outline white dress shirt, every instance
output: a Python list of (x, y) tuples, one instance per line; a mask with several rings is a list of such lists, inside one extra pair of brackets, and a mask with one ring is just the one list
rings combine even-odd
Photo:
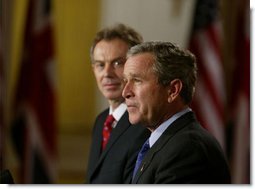
[(122, 103), (113, 111), (112, 107), (109, 108), (109, 115), (112, 114), (115, 120), (113, 124), (112, 125), (113, 128), (115, 128), (117, 123), (121, 118), (127, 109), (127, 107), (125, 103)]

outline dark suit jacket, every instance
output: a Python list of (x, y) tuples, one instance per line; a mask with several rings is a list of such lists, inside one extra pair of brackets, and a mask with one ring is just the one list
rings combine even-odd
[(137, 155), (141, 147), (145, 141), (150, 136), (150, 132), (146, 128), (139, 125), (131, 125), (128, 119), (128, 112), (126, 111), (119, 121), (114, 129), (113, 129), (109, 140), (104, 151), (100, 154), (101, 145), (102, 139), (102, 134), (103, 124), (108, 114), (109, 109), (107, 109), (98, 116), (95, 122), (92, 135), (92, 140), (87, 173), (87, 183), (101, 184), (106, 183), (113, 184), (130, 183)]
[(0, 170), (0, 184), (15, 184), (12, 176), (9, 170)]
[(186, 184), (190, 183), (197, 184), (203, 184), (216, 183), (220, 184), (225, 183), (230, 183), (230, 175), (227, 163), (222, 152), (221, 148), (215, 138), (214, 138), (204, 129), (198, 123), (193, 112), (189, 112), (179, 118), (171, 124), (146, 154), (136, 175), (132, 183), (145, 184), (153, 183), (154, 184)]

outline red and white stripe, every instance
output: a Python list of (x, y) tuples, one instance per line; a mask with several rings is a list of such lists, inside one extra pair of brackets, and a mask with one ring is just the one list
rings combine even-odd
[(250, 165), (251, 165), (250, 160), (250, 119), (250, 27), (250, 16), (249, 1), (244, 1), (238, 0), (237, 2), (239, 3), (236, 24), (236, 30), (237, 34), (235, 40), (235, 52), (233, 52), (234, 57), (235, 75), (233, 75), (234, 81), (232, 89), (233, 93), (232, 102), (235, 102), (229, 107), (231, 108), (233, 124), (233, 139), (231, 159), (232, 177), (232, 183), (237, 184), (243, 184), (251, 182), (250, 173), (251, 170)]
[(194, 52), (197, 58), (198, 70), (198, 76), (196, 90), (193, 102), (193, 106), (197, 114), (198, 118), (202, 125), (214, 135), (221, 145), (224, 150), (225, 148), (225, 134), (224, 130), (225, 126), (224, 113), (224, 106), (226, 102), (225, 80), (224, 77), (223, 66), (221, 58), (221, 51), (220, 46), (221, 32), (219, 22), (214, 22), (209, 27), (201, 29), (194, 33), (191, 44), (191, 51)]

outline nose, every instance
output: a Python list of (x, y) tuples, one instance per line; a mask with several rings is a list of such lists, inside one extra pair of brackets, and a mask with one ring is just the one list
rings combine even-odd
[(110, 63), (106, 63), (105, 66), (104, 70), (104, 74), (105, 76), (109, 76), (114, 72), (114, 68), (113, 67)]
[(126, 99), (130, 98), (132, 95), (131, 87), (129, 82), (126, 82), (126, 83), (122, 92), (122, 96)]

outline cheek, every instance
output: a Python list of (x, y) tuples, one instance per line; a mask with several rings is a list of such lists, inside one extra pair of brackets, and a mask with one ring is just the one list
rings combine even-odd
[(99, 72), (94, 71), (94, 75), (97, 82), (99, 82), (102, 74), (98, 73)]
[(143, 111), (147, 116), (151, 118), (154, 115), (158, 114), (160, 111), (160, 110), (165, 103), (165, 98), (164, 91), (160, 91), (157, 87), (156, 89), (147, 90), (147, 91), (144, 96), (141, 97), (141, 99), (143, 106)]
[(123, 75), (123, 68), (120, 68), (116, 70), (115, 73), (119, 79), (123, 79), (124, 78)]
[(154, 108), (153, 108), (155, 105), (154, 101), (154, 97), (151, 95), (146, 95), (148, 96), (144, 96), (142, 99), (142, 103), (141, 110), (144, 116), (149, 117), (147, 118), (151, 117), (151, 115), (153, 111)]
[(144, 116), (148, 114), (150, 107), (153, 104), (151, 104), (153, 100), (153, 94), (152, 96), (150, 90), (148, 90), (144, 89), (142, 92), (141, 90), (136, 94), (137, 96), (137, 98), (139, 102), (139, 111), (143, 116), (144, 114)]
[(102, 77), (98, 76), (96, 78), (97, 84), (99, 87), (100, 89), (102, 86)]

